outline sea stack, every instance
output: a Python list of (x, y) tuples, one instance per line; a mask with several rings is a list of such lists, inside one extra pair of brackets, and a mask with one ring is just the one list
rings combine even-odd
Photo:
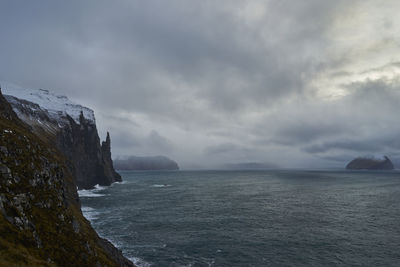
[(349, 163), (347, 164), (346, 169), (351, 170), (393, 170), (394, 166), (390, 159), (386, 156), (385, 155), (382, 159), (361, 157), (357, 158), (353, 160)]

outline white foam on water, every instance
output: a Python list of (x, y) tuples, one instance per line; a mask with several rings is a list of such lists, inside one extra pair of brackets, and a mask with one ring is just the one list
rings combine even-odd
[(168, 245), (164, 244), (161, 244), (163, 245), (135, 245), (132, 247), (137, 248), (164, 248)]
[(79, 197), (101, 197), (106, 195), (104, 194), (99, 194), (98, 192), (106, 189), (108, 187), (102, 186), (101, 187), (98, 183), (97, 185), (95, 185), (93, 189), (86, 189), (78, 190), (78, 193)]
[(82, 209), (81, 207), (82, 212), (88, 212), (96, 210), (90, 207), (83, 206)]
[(96, 193), (96, 190), (95, 192), (93, 188), (92, 190), (79, 190), (78, 193), (79, 197), (100, 197), (105, 196), (104, 194), (100, 194)]
[(98, 184), (95, 185), (93, 190), (94, 190), (98, 191), (103, 190), (107, 188), (106, 186), (101, 186)]
[(94, 209), (90, 207), (83, 207), (81, 208), (82, 212), (82, 213), (87, 220), (92, 221), (98, 218), (99, 212), (98, 212)]
[(150, 187), (153, 187), (160, 188), (165, 187), (169, 187), (172, 185), (166, 184), (155, 184)]
[(150, 263), (146, 262), (141, 259), (137, 257), (132, 257), (128, 259), (131, 260), (136, 266), (141, 267), (150, 267), (151, 265)]
[(113, 186), (117, 184), (121, 185), (125, 184), (129, 184), (128, 183), (127, 181), (124, 181), (120, 182), (114, 182), (110, 185)]
[[(107, 189), (107, 187), (105, 186), (101, 186), (98, 184), (96, 185), (95, 185), (93, 189), (88, 190), (82, 189), (84, 190), (78, 190), (79, 197), (98, 197), (105, 196), (105, 194), (101, 194), (98, 192)], [(100, 213), (93, 208), (85, 206), (81, 206), (82, 213), (86, 219), (92, 222), (92, 221), (97, 219)], [(153, 265), (149, 263), (140, 258), (136, 257), (127, 258), (132, 261), (136, 266), (141, 267), (149, 267)], [(109, 237), (105, 236), (99, 232), (98, 231), (99, 236), (103, 238), (105, 238), (113, 244), (116, 248), (121, 249), (121, 244), (118, 242)], [(127, 182), (116, 182), (116, 183), (120, 184), (124, 184)], [(115, 184), (114, 182), (112, 185)]]
[[(151, 264), (138, 257), (126, 257), (130, 260), (138, 267), (149, 267), (153, 264)], [(121, 247), (122, 247), (120, 243), (114, 240), (113, 239), (100, 234), (101, 233), (98, 233), (101, 237), (106, 239), (113, 244), (116, 248), (121, 249)]]

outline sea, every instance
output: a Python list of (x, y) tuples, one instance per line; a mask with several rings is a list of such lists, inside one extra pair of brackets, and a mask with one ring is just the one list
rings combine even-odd
[(321, 170), (268, 170), (264, 171), (168, 171), (120, 172), (124, 181), (107, 187), (96, 186), (93, 190), (79, 190), (83, 213), (101, 237), (108, 239), (138, 266), (280, 266), (400, 266), (400, 172), (394, 171), (381, 172)]

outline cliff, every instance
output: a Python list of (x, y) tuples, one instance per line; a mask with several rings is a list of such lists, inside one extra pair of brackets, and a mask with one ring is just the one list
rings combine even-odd
[(386, 156), (384, 156), (383, 159), (369, 158), (357, 158), (353, 160), (349, 163), (347, 164), (346, 169), (353, 170), (393, 170), (394, 166), (390, 159)]
[(131, 262), (122, 256), (121, 252), (114, 247), (106, 240), (99, 237), (81, 213), (79, 199), (77, 194), (75, 180), (68, 167), (64, 155), (43, 138), (39, 138), (34, 132), (32, 127), (24, 123), (20, 120), (0, 92), (0, 254), (0, 266), (134, 266)]
[(144, 157), (131, 156), (125, 159), (118, 159), (114, 160), (114, 165), (117, 170), (179, 170), (179, 166), (176, 162), (164, 156)]
[(111, 183), (121, 181), (121, 176), (114, 170), (111, 155), (111, 142), (109, 134), (107, 134), (107, 140), (101, 145), (96, 126), (94, 112), (90, 109), (74, 103), (64, 96), (55, 95), (46, 90), (41, 89), (37, 90), (21, 88), (13, 85), (6, 84), (4, 90), (6, 98), (20, 119), (30, 126), (33, 132), (42, 139), (47, 142), (51, 143), (59, 149), (64, 155), (67, 160), (67, 164), (74, 178), (77, 185), (80, 189), (88, 189), (97, 184), (102, 185), (110, 185)]
[(60, 129), (56, 135), (56, 145), (70, 161), (72, 171), (76, 179), (76, 183), (80, 189), (85, 189), (92, 188), (95, 184), (104, 185), (109, 185), (115, 182), (119, 182), (122, 180), (120, 175), (116, 173), (113, 167), (113, 163), (111, 157), (111, 147), (109, 134), (107, 134), (107, 141), (103, 143), (103, 146), (100, 145), (100, 140), (97, 132), (96, 125), (89, 120), (85, 119), (82, 113), (79, 118), (79, 123), (77, 123), (69, 116), (67, 116), (68, 124)]

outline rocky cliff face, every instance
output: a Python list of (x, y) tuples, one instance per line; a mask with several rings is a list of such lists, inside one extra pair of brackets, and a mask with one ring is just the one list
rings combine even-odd
[(44, 139), (33, 133), (33, 127), (21, 122), (0, 92), (0, 266), (134, 266), (131, 262), (123, 257), (121, 253), (106, 240), (99, 238), (81, 212), (75, 181), (66, 164), (65, 156)]
[(346, 169), (355, 170), (393, 170), (394, 166), (390, 159), (386, 156), (385, 155), (383, 159), (369, 158), (357, 158), (353, 160), (349, 163), (347, 164)]
[(58, 96), (50, 93), (46, 90), (37, 90), (25, 89), (13, 86), (9, 86), (4, 89), (6, 99), (11, 103), (13, 109), (21, 120), (32, 127), (32, 130), (45, 141), (53, 143), (64, 155), (68, 161), (68, 165), (77, 185), (81, 189), (88, 189), (97, 184), (102, 185), (110, 185), (111, 183), (121, 181), (121, 176), (114, 171), (111, 155), (111, 143), (109, 133), (105, 142), (101, 146), (97, 130), (93, 111), (72, 102), (67, 98), (63, 96)]
[(79, 118), (79, 123), (77, 123), (69, 116), (67, 116), (68, 124), (59, 130), (56, 135), (56, 145), (65, 155), (69, 159), (78, 187), (86, 189), (91, 188), (96, 184), (103, 185), (109, 185), (114, 182), (119, 182), (122, 180), (120, 175), (116, 173), (113, 167), (113, 163), (111, 157), (111, 152), (110, 137), (107, 133), (107, 139), (101, 147), (100, 141), (95, 124), (84, 118), (82, 113)]

